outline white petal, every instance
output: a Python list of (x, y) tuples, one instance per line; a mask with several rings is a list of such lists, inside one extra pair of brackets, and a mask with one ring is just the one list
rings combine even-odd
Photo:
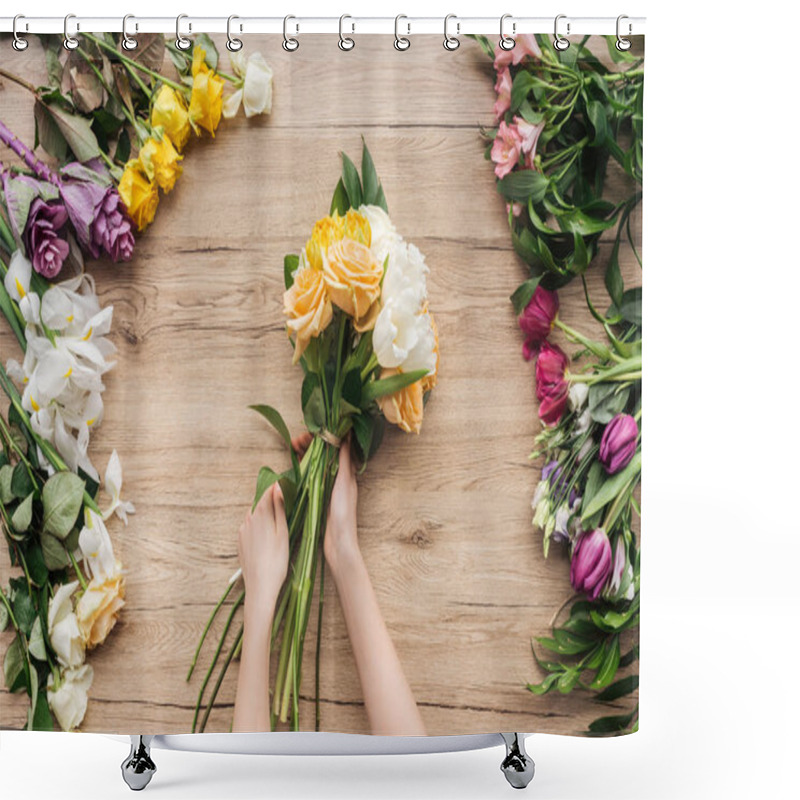
[(8, 269), (4, 281), (4, 285), (7, 292), (14, 300), (18, 302), (28, 293), (30, 284), (32, 269), (31, 262), (27, 260), (21, 251), (17, 250), (13, 254), (8, 265)]
[(243, 95), (243, 90), (239, 89), (224, 99), (222, 112), (224, 117), (228, 119), (235, 117), (240, 107)]

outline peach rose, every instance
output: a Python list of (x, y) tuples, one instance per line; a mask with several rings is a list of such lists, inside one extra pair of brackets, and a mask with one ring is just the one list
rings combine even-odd
[(103, 643), (116, 623), (119, 612), (124, 605), (125, 585), (123, 576), (118, 573), (116, 575), (105, 579), (95, 578), (91, 581), (76, 605), (76, 615), (81, 636), (88, 648), (93, 648)]
[[(423, 417), (423, 379), (412, 384), (390, 395), (385, 395), (377, 400), (380, 409), (387, 421), (398, 426), (407, 433), (420, 433)], [(397, 369), (383, 369), (379, 378), (384, 379), (397, 374), (401, 371)]]
[(316, 337), (328, 326), (332, 318), (332, 306), (321, 271), (307, 266), (298, 270), (292, 285), (284, 294), (284, 313), (290, 318), (286, 325), (290, 332), (294, 332), (296, 339), (293, 363), (297, 363), (311, 340)]
[(345, 238), (329, 246), (323, 260), (323, 274), (332, 302), (353, 318), (356, 327), (360, 328), (371, 319), (374, 325), (374, 305), (380, 296), (383, 267), (376, 259), (367, 245), (349, 238)]

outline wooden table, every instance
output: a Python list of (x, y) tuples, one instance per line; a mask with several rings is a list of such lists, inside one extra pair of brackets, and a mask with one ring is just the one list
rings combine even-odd
[[(567, 554), (555, 546), (545, 562), (539, 533), (532, 528), (530, 503), (541, 465), (528, 460), (538, 428), (532, 365), (521, 356), (522, 340), (508, 296), (525, 274), (511, 248), (503, 201), (497, 194), (478, 128), (493, 125), (492, 65), (468, 39), (455, 54), (444, 51), (439, 37), (415, 37), (409, 52), (396, 53), (388, 37), (358, 37), (355, 51), (342, 55), (333, 36), (304, 37), (297, 53), (286, 54), (275, 37), (247, 37), (246, 50), (261, 50), (275, 70), (273, 116), (222, 122), (216, 137), (190, 143), (178, 187), (162, 201), (154, 224), (139, 240), (130, 264), (91, 263), (102, 304), (113, 303), (118, 364), (107, 377), (106, 418), (92, 440), (91, 455), (102, 472), (114, 447), (122, 456), (125, 496), (137, 505), (129, 526), (111, 525), (115, 548), (127, 571), (127, 602), (114, 633), (90, 658), (95, 672), (84, 731), (188, 733), (200, 679), (184, 680), (200, 632), (225, 583), (237, 566), (236, 531), (253, 494), (257, 470), (265, 464), (284, 469), (289, 456), (249, 403), (269, 403), (280, 409), (294, 431), (301, 429), (300, 369), (293, 367), (282, 314), (283, 256), (302, 247), (315, 220), (326, 213), (340, 170), (340, 150), (358, 158), (364, 135), (383, 181), (390, 212), (400, 232), (424, 251), (430, 268), (430, 301), (440, 327), (441, 374), (419, 437), (392, 430), (359, 485), (360, 542), (387, 623), (431, 735), (508, 730), (581, 733), (592, 719), (609, 712), (584, 693), (535, 697), (524, 686), (542, 678), (531, 656), (530, 637), (548, 634), (553, 615), (570, 595)], [(331, 580), (326, 583), (321, 678), (323, 731), (369, 732), (346, 630)], [(0, 84), (1, 116), (26, 142), (33, 143), (32, 96), (7, 80)], [(35, 82), (47, 82), (38, 41), (22, 55), (3, 42), (0, 64)], [(570, 323), (594, 332), (578, 283), (561, 292), (562, 314)], [(308, 635), (301, 715), (313, 727), (313, 649), (317, 631), (314, 608)], [(236, 677), (234, 665), (207, 730), (229, 730)], [(1, 693), (0, 726), (23, 727), (25, 698)], [(12, 336), (4, 325), (0, 334), (2, 360), (18, 356)], [(589, 274), (590, 291), (605, 304), (601, 266)], [(625, 253), (625, 280), (640, 282), (631, 256)], [(6, 583), (10, 564), (2, 553), (0, 577)], [(630, 709), (630, 698), (609, 711)], [(604, 264), (610, 248), (604, 245), (598, 258)], [(210, 663), (207, 647), (198, 669)]]

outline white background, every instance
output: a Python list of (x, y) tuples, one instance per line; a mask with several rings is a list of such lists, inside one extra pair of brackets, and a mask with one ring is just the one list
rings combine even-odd
[[(4, 4), (4, 13), (137, 15), (340, 15), (534, 15), (648, 16), (645, 139), (646, 377), (644, 389), (647, 413), (642, 606), (641, 733), (604, 741), (541, 736), (528, 740), (538, 771), (528, 795), (540, 798), (796, 798), (798, 687), (796, 644), (800, 606), (800, 543), (796, 509), (799, 444), (797, 374), (798, 297), (797, 38), (797, 5), (720, 3), (717, 11), (680, 0), (662, 4), (570, 1), (569, 5), (416, 0), (389, 5), (373, 0), (347, 0), (347, 7), (303, 0), (267, 4), (238, 0), (235, 7), (208, 0), (134, 0), (125, 8), (106, 1), (18, 0)], [(499, 771), (501, 749), (437, 756), (322, 758), (233, 757), (156, 752), (159, 771), (147, 791), (153, 798), (239, 798), (509, 797), (511, 791)], [(118, 771), (128, 746), (106, 738), (81, 734), (3, 733), (0, 749), (0, 784), (4, 797), (112, 798), (129, 796)]]

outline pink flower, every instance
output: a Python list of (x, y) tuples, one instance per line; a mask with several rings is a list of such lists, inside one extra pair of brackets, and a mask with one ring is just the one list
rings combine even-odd
[(510, 50), (504, 50), (498, 46), (495, 54), (494, 67), (498, 72), (512, 64), (516, 65), (520, 64), (525, 57), (529, 56), (537, 59), (541, 59), (541, 51), (533, 34), (521, 34), (515, 37), (516, 42), (515, 47)]
[(587, 595), (591, 601), (597, 600), (611, 572), (612, 566), (612, 556), (610, 543), (608, 537), (604, 531), (598, 528), (593, 531), (581, 533), (576, 542), (572, 553), (570, 575), (571, 584), (576, 591)]
[(512, 213), (514, 217), (518, 217), (521, 215), (523, 207), (521, 203), (517, 202), (511, 203), (506, 203), (506, 214)]
[(495, 175), (501, 179), (511, 172), (518, 163), (521, 150), (521, 139), (516, 127), (507, 125), (503, 120), (499, 126), (491, 151), (491, 159), (495, 164)]
[(522, 143), (521, 147), (522, 153), (526, 155), (525, 163), (528, 167), (532, 168), (539, 136), (544, 128), (544, 121), (536, 125), (530, 123), (520, 117), (515, 117), (514, 121)]
[(601, 438), (599, 456), (599, 460), (606, 472), (610, 475), (615, 474), (624, 468), (631, 460), (636, 451), (639, 432), (635, 418), (628, 414), (619, 413), (606, 425)]
[(539, 403), (539, 417), (547, 425), (555, 425), (560, 420), (567, 403), (569, 391), (569, 384), (566, 378), (567, 357), (559, 347), (544, 341), (541, 345), (535, 368), (536, 386), (536, 396)]
[(557, 293), (548, 290), (538, 285), (529, 303), (519, 317), (519, 325), (526, 337), (523, 350), (526, 360), (531, 360), (551, 332), (555, 318), (559, 308), (559, 301)]
[(494, 88), (498, 96), (495, 103), (494, 108), (495, 118), (500, 119), (510, 107), (511, 103), (511, 97), (512, 81), (509, 69), (506, 69), (498, 74), (497, 80)]

